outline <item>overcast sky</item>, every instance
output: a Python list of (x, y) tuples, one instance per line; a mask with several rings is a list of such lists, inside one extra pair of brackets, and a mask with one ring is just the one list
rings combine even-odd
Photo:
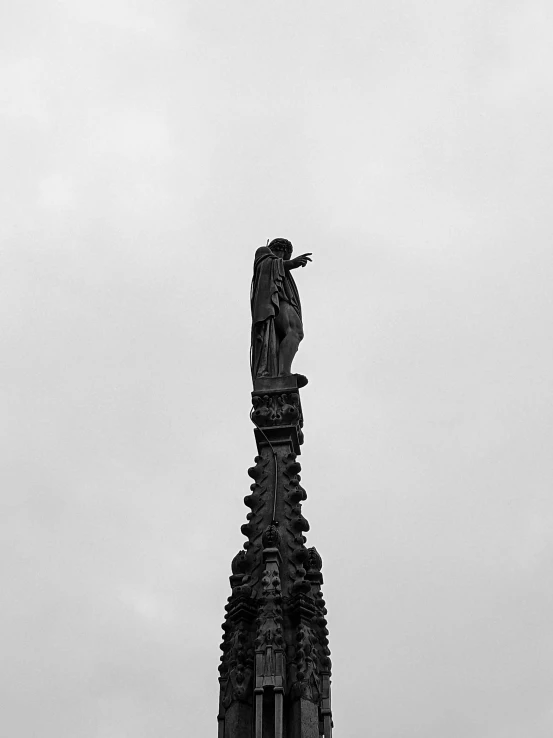
[(552, 279), (551, 216), (553, 153), (553, 18), (548, 0), (227, 1), (197, 0), (7, 0), (0, 24), (1, 71), (0, 370), (2, 597), (1, 734), (13, 738), (205, 738), (216, 735), (219, 649), (231, 560), (240, 547), (255, 446), (249, 417), (249, 288), (254, 250), (277, 235), (293, 240), (296, 254), (313, 251), (313, 263), (297, 273), (307, 333), (294, 366), (311, 380), (302, 394), (306, 440), (301, 458), (309, 542), (322, 553), (333, 665), (335, 738), (551, 738), (553, 727)]

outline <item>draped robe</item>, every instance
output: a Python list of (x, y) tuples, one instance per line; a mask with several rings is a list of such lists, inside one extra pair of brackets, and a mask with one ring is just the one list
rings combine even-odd
[(276, 377), (279, 373), (279, 340), (275, 328), (275, 320), (279, 313), (281, 302), (288, 302), (296, 310), (301, 320), (301, 307), (298, 290), (294, 280), (289, 271), (285, 269), (283, 259), (275, 256), (268, 247), (260, 247), (255, 254), (253, 276), (250, 295), (252, 319), (251, 347), (250, 354), (252, 377)]

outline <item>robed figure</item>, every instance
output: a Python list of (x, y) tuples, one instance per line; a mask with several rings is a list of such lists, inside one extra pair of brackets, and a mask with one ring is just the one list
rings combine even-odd
[(254, 262), (254, 270), (251, 289), (252, 332), (251, 339), (251, 364), (252, 378), (286, 376), (291, 374), (291, 365), (303, 335), (303, 329), (300, 298), (296, 284), (291, 274), (291, 270), (307, 264), (310, 254), (304, 254), (291, 260), (292, 245), (289, 240), (278, 238), (267, 245), (256, 250)]

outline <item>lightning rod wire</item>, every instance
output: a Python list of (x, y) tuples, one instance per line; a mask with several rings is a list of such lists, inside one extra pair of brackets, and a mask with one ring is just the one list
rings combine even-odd
[(276, 515), (277, 492), (278, 488), (278, 458), (275, 450), (264, 431), (254, 421), (252, 417), (254, 411), (253, 407), (250, 413), (250, 418), (257, 429), (258, 429), (265, 439), (272, 452), (274, 461), (274, 478), (273, 497), (273, 501), (272, 524), (277, 526)]

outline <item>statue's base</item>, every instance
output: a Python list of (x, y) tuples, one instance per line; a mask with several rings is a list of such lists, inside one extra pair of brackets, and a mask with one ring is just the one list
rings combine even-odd
[(305, 386), (308, 382), (307, 377), (300, 374), (289, 374), (291, 375), (272, 377), (258, 377), (253, 380), (254, 391), (287, 390), (297, 390)]
[(267, 444), (271, 445), (275, 444), (292, 443), (293, 453), (300, 453), (299, 447), (303, 442), (303, 420), (299, 390), (308, 380), (302, 375), (292, 374), (287, 376), (273, 377), (259, 377), (254, 380), (254, 389), (252, 393), (253, 410), (250, 417), (255, 426), (255, 433), (258, 449)]

